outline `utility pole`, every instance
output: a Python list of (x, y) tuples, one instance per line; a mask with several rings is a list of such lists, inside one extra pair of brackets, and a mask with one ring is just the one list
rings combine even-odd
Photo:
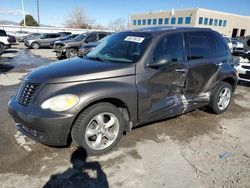
[(39, 0), (37, 0), (37, 11), (38, 23), (40, 27), (40, 22), (39, 9)]
[(26, 27), (25, 13), (24, 9), (24, 5), (23, 0), (22, 1), (22, 7), (23, 17), (24, 23), (24, 27)]

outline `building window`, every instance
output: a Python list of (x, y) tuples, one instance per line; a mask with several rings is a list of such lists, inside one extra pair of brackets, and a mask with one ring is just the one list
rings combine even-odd
[(209, 20), (209, 25), (213, 25), (213, 19), (211, 17)]
[(141, 20), (138, 20), (138, 25), (141, 25)]
[(190, 24), (191, 22), (191, 17), (186, 17), (185, 20), (185, 24)]
[(164, 20), (164, 24), (169, 24), (169, 18), (165, 18)]
[(146, 19), (143, 19), (142, 21), (142, 25), (146, 25)]
[(133, 20), (133, 25), (136, 25), (136, 20)]
[(178, 20), (178, 24), (183, 24), (183, 17), (179, 17)]
[(218, 19), (215, 19), (214, 22), (214, 26), (217, 26), (218, 24)]
[(222, 26), (222, 20), (219, 20), (219, 26)]
[(207, 25), (208, 23), (208, 18), (205, 18), (204, 20), (204, 24)]
[(202, 24), (203, 24), (203, 17), (199, 17), (199, 22), (197, 23)]
[(172, 18), (171, 19), (171, 24), (175, 24), (176, 22), (176, 18), (174, 17)]
[(147, 25), (151, 25), (151, 19), (148, 19), (147, 21)]
[(227, 25), (227, 20), (224, 20), (223, 23), (223, 27), (226, 27)]
[(163, 24), (163, 19), (161, 18), (158, 19), (158, 24), (161, 25)]
[(156, 25), (157, 23), (157, 19), (153, 19), (153, 25)]

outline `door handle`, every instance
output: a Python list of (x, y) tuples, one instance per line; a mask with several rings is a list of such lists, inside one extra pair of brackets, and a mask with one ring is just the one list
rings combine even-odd
[(187, 71), (187, 69), (175, 69), (176, 72), (181, 72), (186, 73)]

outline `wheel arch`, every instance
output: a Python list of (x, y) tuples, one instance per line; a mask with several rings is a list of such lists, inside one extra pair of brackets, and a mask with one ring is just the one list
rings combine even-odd
[(131, 128), (131, 115), (128, 107), (126, 103), (122, 100), (114, 97), (109, 97), (111, 98), (106, 98), (98, 99), (91, 101), (82, 107), (80, 111), (77, 114), (74, 120), (71, 125), (70, 129), (68, 133), (68, 140), (69, 142), (72, 138), (71, 137), (71, 133), (73, 126), (75, 122), (82, 112), (86, 110), (88, 108), (96, 104), (106, 102), (112, 104), (118, 108), (121, 112), (126, 122), (125, 125), (125, 132), (129, 132)]
[(33, 41), (31, 44), (32, 47), (32, 44), (37, 43), (39, 46), (40, 48), (40, 43), (37, 41)]
[(227, 83), (230, 84), (233, 90), (233, 92), (234, 92), (236, 88), (237, 82), (234, 78), (230, 77), (226, 77), (228, 78), (224, 78), (222, 81)]

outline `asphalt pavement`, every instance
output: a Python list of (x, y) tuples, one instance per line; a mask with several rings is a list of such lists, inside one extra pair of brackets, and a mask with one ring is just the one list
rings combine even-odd
[(33, 141), (16, 131), (15, 124), (8, 113), (7, 106), (10, 96), (14, 94), (27, 73), (37, 67), (56, 61), (55, 53), (50, 49), (41, 49), (35, 50), (27, 49), (22, 45), (18, 45), (8, 51), (0, 57), (0, 68), (4, 66), (6, 70), (0, 74), (0, 172), (0, 187), (25, 187), (30, 188), (35, 187), (134, 187), (138, 188), (167, 187), (250, 187), (250, 87), (246, 85), (238, 85), (232, 103), (227, 112), (219, 115), (211, 114), (206, 108), (193, 111), (178, 117), (143, 126), (135, 129), (123, 137), (120, 143), (108, 154), (101, 156), (89, 156), (82, 150), (77, 148), (73, 144), (68, 147), (60, 148), (48, 147)]

